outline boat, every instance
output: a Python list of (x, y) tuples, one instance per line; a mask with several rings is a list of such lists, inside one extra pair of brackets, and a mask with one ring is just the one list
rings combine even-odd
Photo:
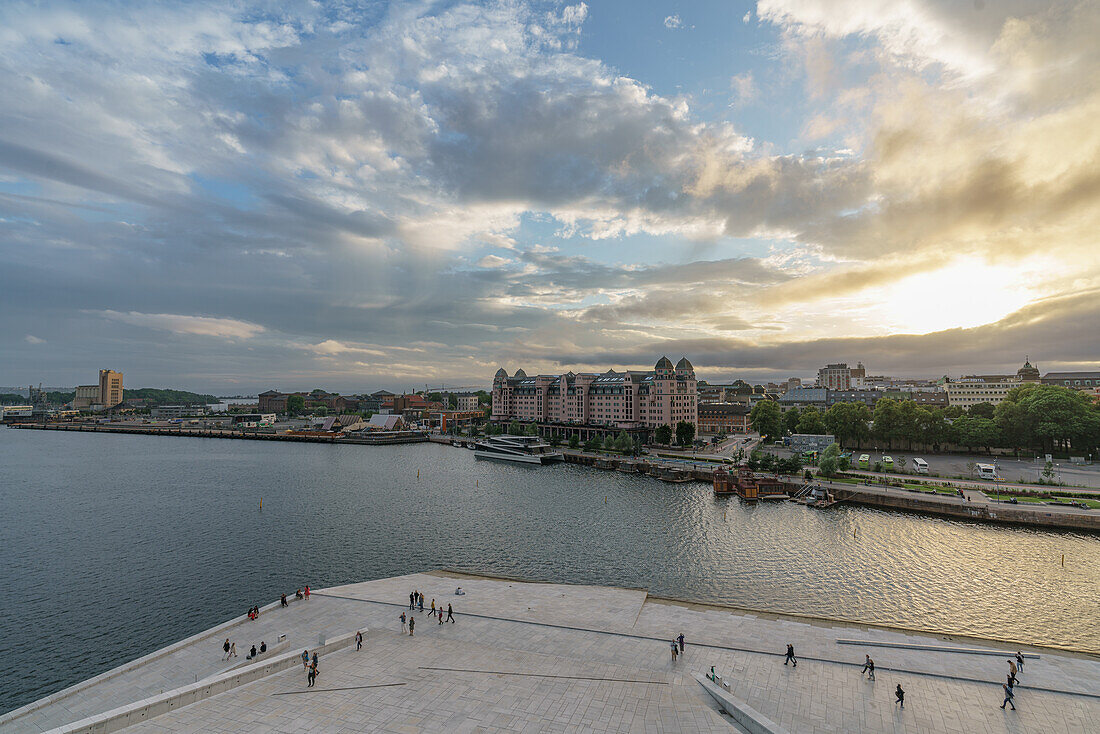
[(784, 489), (783, 483), (777, 479), (770, 477), (760, 477), (745, 467), (739, 467), (734, 471), (718, 470), (714, 472), (713, 483), (715, 495), (722, 495), (735, 494), (745, 500), (752, 501), (760, 499), (787, 499), (788, 495)]
[(539, 437), (502, 435), (490, 437), (477, 441), (474, 446), (475, 458), (482, 459), (489, 459), (534, 464), (544, 464), (562, 460), (563, 454), (555, 450)]

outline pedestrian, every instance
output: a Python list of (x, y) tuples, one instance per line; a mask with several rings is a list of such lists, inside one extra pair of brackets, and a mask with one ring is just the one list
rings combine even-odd
[(869, 654), (865, 654), (865, 663), (861, 671), (861, 676), (865, 675), (871, 666), (872, 662)]
[(1008, 685), (1013, 686), (1018, 682), (1015, 673), (1010, 670), (1009, 674), (1007, 675), (1007, 679)]
[(430, 609), (429, 616), (433, 616), (436, 614), (435, 603), (434, 597), (431, 601), (431, 605)]
[(450, 603), (448, 603), (447, 614), (447, 621), (453, 624), (455, 623), (453, 616), (453, 612), (452, 607)]
[(873, 659), (868, 658), (868, 680), (872, 681), (876, 681), (875, 674), (875, 665)]
[(229, 657), (237, 657), (236, 647), (235, 646), (235, 642), (231, 644), (231, 645), (229, 653)]
[(400, 616), (401, 626), (403, 634), (406, 632), (406, 616), (403, 611)]
[(424, 612), (424, 598), (422, 594), (420, 594), (418, 598), (418, 608), (420, 612)]
[(361, 650), (362, 646), (362, 641), (363, 639), (361, 631), (357, 631), (355, 636), (356, 646), (357, 651)]
[(303, 664), (303, 670), (308, 669), (309, 661), (309, 655), (308, 650), (303, 650), (301, 657)]
[(307, 677), (308, 679), (308, 683), (307, 687), (314, 687), (317, 674), (317, 670), (316, 665), (311, 665), (308, 669)]
[(1005, 705), (1010, 705), (1012, 710), (1015, 711), (1014, 700), (1014, 693), (1013, 686), (1006, 684), (1001, 684), (1004, 691), (1004, 699), (1000, 708), (1005, 709)]
[(261, 645), (259, 651), (261, 655), (267, 651), (267, 647), (265, 642), (261, 640)]
[(409, 597), (410, 601), (409, 608), (410, 610), (414, 609), (415, 605), (415, 597), (416, 591), (410, 592)]
[(410, 616), (408, 625), (409, 633), (409, 637), (414, 636), (414, 632), (415, 618)]
[(304, 592), (305, 600), (309, 601), (310, 593), (310, 587), (307, 585)]
[(438, 625), (443, 625), (445, 621), (443, 614), (442, 606), (440, 606), (436, 613), (438, 621)]
[(787, 647), (786, 655), (784, 664), (785, 666), (789, 663), (793, 663), (793, 667), (797, 667), (797, 661), (795, 658), (795, 654), (794, 649), (792, 644), (788, 644)]
[(286, 594), (284, 593), (282, 594), (281, 595), (281, 600), (280, 598), (281, 607), (285, 607), (289, 606), (289, 605)]
[(672, 661), (676, 662), (677, 658), (678, 650), (677, 644), (675, 639), (671, 641), (671, 653)]
[(677, 638), (679, 645), (679, 650), (682, 655), (684, 653), (685, 643), (685, 637), (682, 632)]
[(900, 704), (900, 708), (904, 708), (904, 697), (905, 693), (900, 684), (901, 683), (897, 684), (895, 693), (896, 699), (895, 703)]
[(1017, 667), (1015, 661), (1009, 658), (1008, 663), (1010, 672), (1009, 676), (1014, 682), (1016, 681)]
[(230, 642), (227, 637), (223, 645), (223, 660), (228, 660), (229, 656), (230, 648)]
[(1024, 659), (1020, 651), (1017, 651), (1015, 655), (1018, 670), (1021, 674), (1024, 669)]
[(312, 656), (312, 666), (316, 669), (318, 665), (319, 660), (319, 656), (317, 651), (315, 650)]

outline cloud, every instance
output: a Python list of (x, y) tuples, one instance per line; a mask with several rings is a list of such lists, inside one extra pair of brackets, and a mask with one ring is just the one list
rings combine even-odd
[(503, 267), (511, 263), (509, 259), (490, 254), (483, 257), (477, 262), (477, 265), (482, 268), (498, 268)]
[(756, 96), (758, 92), (755, 83), (753, 73), (749, 71), (741, 74), (735, 75), (730, 79), (730, 87), (733, 94), (733, 102), (737, 104), (744, 104), (753, 100)]
[(46, 340), (40, 338), (36, 336), (29, 334), (25, 336), (24, 341), (29, 344), (35, 345), (45, 343)]
[(111, 310), (102, 310), (97, 313), (105, 318), (136, 326), (167, 331), (177, 334), (187, 335), (210, 336), (228, 339), (250, 339), (264, 331), (264, 326), (234, 319), (159, 313), (119, 312)]
[(663, 24), (668, 29), (674, 29), (672, 30), (683, 28), (683, 23), (678, 13), (665, 17)]

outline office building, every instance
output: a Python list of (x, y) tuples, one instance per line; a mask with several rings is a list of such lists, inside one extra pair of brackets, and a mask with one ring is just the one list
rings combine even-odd
[(99, 371), (99, 403), (105, 408), (112, 408), (122, 403), (124, 398), (123, 383), (123, 373), (105, 369)]

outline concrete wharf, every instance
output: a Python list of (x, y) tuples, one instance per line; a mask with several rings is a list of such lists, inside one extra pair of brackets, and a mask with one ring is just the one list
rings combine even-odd
[[(0, 717), (0, 732), (240, 732), (420, 732), (529, 731), (666, 732), (1094, 732), (1100, 730), (1100, 658), (1029, 647), (1016, 690), (1017, 712), (1001, 711), (1002, 687), (1014, 646), (652, 598), (644, 590), (535, 583), (434, 571), (316, 590), (308, 601), (268, 604), (255, 622), (242, 616)], [(415, 637), (402, 633), (400, 617), (414, 588), (441, 606), (453, 605), (456, 623), (440, 625), (426, 612), (415, 611)], [(320, 650), (319, 683), (309, 689), (299, 656), (303, 649)], [(244, 661), (245, 650), (262, 639), (277, 646), (255, 661)], [(686, 638), (685, 654), (672, 661), (669, 641), (682, 632)], [(877, 682), (860, 674), (866, 653), (876, 659)], [(233, 640), (242, 657), (223, 661), (222, 642)], [(893, 705), (893, 689), (899, 682), (907, 692), (904, 710)], [(793, 643), (800, 665), (783, 666), (783, 651)], [(703, 678), (713, 665), (724, 686), (717, 686)], [(364, 631), (364, 649), (355, 650), (354, 633)]]

